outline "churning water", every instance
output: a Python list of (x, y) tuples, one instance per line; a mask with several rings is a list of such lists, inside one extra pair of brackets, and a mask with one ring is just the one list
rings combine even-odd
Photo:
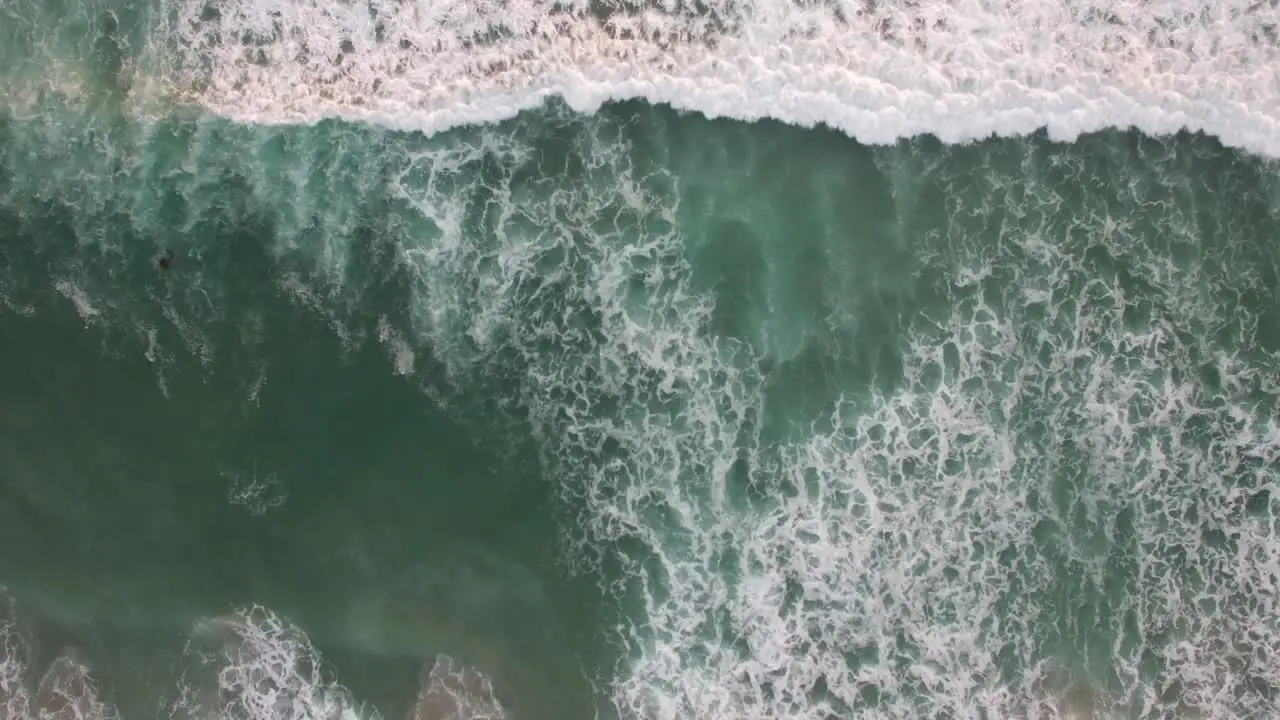
[(50, 719), (825, 720), (832, 718), (1266, 718), (1280, 702), (1280, 13), (1274, 0), (791, 0), (639, 3), (523, 0), (0, 0), (0, 584), (0, 720)]

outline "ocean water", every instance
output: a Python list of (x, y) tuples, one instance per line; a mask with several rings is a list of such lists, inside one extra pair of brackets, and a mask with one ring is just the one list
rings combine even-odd
[(581, 720), (822, 720), (864, 718), (1280, 718), (1280, 11), (1275, 0), (875, 0), (622, 3), (527, 0), (0, 0), (0, 720)]

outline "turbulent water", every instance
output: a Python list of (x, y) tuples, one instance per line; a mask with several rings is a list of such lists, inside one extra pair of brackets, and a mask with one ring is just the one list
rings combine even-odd
[(1263, 718), (1280, 716), (1280, 80), (1280, 11), (1275, 0), (865, 0), (660, 3), (406, 0), (0, 0), (0, 720), (375, 720), (825, 720), (851, 718)]

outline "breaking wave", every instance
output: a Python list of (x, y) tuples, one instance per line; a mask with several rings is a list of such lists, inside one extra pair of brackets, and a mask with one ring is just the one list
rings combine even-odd
[[(131, 230), (149, 239), (172, 234), (165, 192), (181, 198), (185, 231), (241, 208), (272, 219), (273, 290), (322, 315), (344, 339), (358, 335), (349, 312), (374, 281), (356, 273), (364, 201), (374, 198), (408, 299), (364, 332), (384, 345), (393, 373), (413, 377), (428, 357), (445, 366), (454, 388), (509, 388), (535, 434), (577, 522), (565, 521), (566, 562), (599, 574), (620, 615), (612, 641), (625, 655), (609, 688), (625, 720), (986, 717), (1131, 716), (1266, 717), (1280, 695), (1279, 356), (1277, 352), (1274, 236), (1280, 192), (1272, 167), (1242, 159), (1226, 169), (1200, 141), (1108, 135), (1065, 146), (1035, 140), (943, 148), (924, 140), (799, 157), (761, 151), (743, 127), (721, 128), (704, 147), (639, 111), (634, 119), (525, 114), (508, 125), (424, 138), (333, 123), (306, 128), (262, 127), (340, 117), (429, 132), (510, 117), (557, 94), (579, 111), (630, 96), (708, 113), (831, 125), (870, 143), (930, 132), (948, 142), (1048, 128), (1052, 139), (1123, 124), (1156, 134), (1196, 128), (1258, 154), (1280, 156), (1275, 3), (748, 4), (632, 8), (536, 3), (225, 2), (166, 5), (163, 28), (130, 72), (131, 108), (145, 115), (176, 99), (253, 127), (205, 121), (121, 130), (121, 148), (51, 143), (56, 123), (32, 123), (9, 168), (15, 195), (75, 198), (67, 219), (82, 254), (124, 255), (101, 221), (123, 211)], [(365, 710), (329, 676), (302, 632), (261, 608), (202, 624), (178, 712), (185, 718), (354, 717)], [(119, 296), (111, 270), (77, 259), (57, 266), (56, 288), (87, 322), (166, 330), (169, 351), (210, 361), (210, 325), (232, 295), (213, 271), (144, 301)], [(501, 717), (490, 679), (445, 656), (426, 672), (416, 712)], [(780, 203), (778, 186), (751, 186), (749, 174), (787, 176), (794, 208), (824, 215), (819, 229), (751, 214)], [(642, 160), (630, 122), (675, 145)], [(28, 702), (3, 683), (4, 702)]]
[(1052, 139), (1069, 140), (1106, 127), (1131, 127), (1157, 135), (1197, 129), (1255, 153), (1280, 156), (1280, 15), (1273, 0), (1094, 1), (970, 0), (951, 2), (888, 0), (655, 2), (511, 0), (445, 2), (274, 0), (172, 0), (163, 11), (171, 19), (134, 85), (196, 103), (209, 111), (248, 123), (308, 123), (334, 116), (435, 133), (455, 126), (504, 120), (558, 95), (579, 112), (591, 113), (610, 100), (640, 99), (706, 114), (748, 120), (772, 118), (804, 126), (826, 124), (864, 142), (878, 144), (927, 133), (952, 143), (1047, 128)]

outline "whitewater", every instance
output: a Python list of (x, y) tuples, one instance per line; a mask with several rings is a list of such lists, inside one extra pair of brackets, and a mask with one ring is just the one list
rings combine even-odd
[[(928, 133), (952, 143), (1047, 130), (1050, 138), (1064, 142), (1106, 127), (1132, 127), (1157, 136), (1188, 129), (1218, 136), (1225, 144), (1268, 156), (1280, 155), (1280, 18), (1274, 0), (1081, 2), (977, 0), (936, 2), (862, 0), (829, 2), (550, 2), (523, 0), (455, 2), (384, 0), (336, 2), (273, 0), (165, 0), (154, 12), (154, 27), (134, 68), (125, 68), (139, 113), (184, 102), (243, 123), (307, 123), (337, 117), (432, 133), (458, 126), (504, 120), (557, 96), (579, 112), (591, 113), (610, 100), (639, 99), (718, 117), (752, 120), (771, 118), (807, 127), (822, 123), (873, 145)], [(49, 83), (65, 82), (78, 71), (61, 68)], [(31, 92), (13, 92), (9, 102), (20, 105)]]
[[(163, 375), (183, 352), (209, 366), (233, 290), (214, 270), (188, 273), (177, 290), (122, 291), (135, 252), (105, 228), (118, 209), (142, 238), (178, 245), (185, 268), (223, 249), (182, 246), (182, 236), (245, 206), (272, 218), (270, 290), (321, 317), (346, 346), (366, 337), (384, 350), (388, 371), (442, 405), (473, 388), (515, 387), (495, 405), (519, 407), (543, 446), (539, 460), (577, 515), (563, 528), (564, 565), (602, 580), (621, 617), (608, 638), (623, 658), (595, 678), (621, 720), (823, 720), (852, 718), (1273, 717), (1280, 692), (1280, 428), (1272, 288), (1277, 264), (1263, 238), (1280, 218), (1280, 1), (1063, 1), (659, 2), (165, 0), (141, 10), (93, 8), (67, 18), (39, 4), (0, 0), (0, 28), (16, 53), (0, 80), (0, 114), (14, 120), (5, 191), (17, 204), (72, 197), (62, 221), (92, 262), (5, 255), (6, 270), (30, 263), (88, 326), (133, 333)], [(329, 675), (305, 630), (261, 606), (195, 622), (181, 657), (184, 679), (167, 708), (173, 720), (370, 719), (377, 714)], [(62, 655), (37, 674), (19, 611), (0, 595), (0, 718), (111, 716), (85, 664)], [(485, 637), (491, 656), (467, 663), (444, 653), (423, 667), (414, 720), (503, 719), (503, 641)], [(830, 127), (870, 147), (756, 155), (748, 128), (681, 130), (659, 114), (608, 112), (626, 99), (716, 118)], [(407, 299), (361, 330), (357, 308), (372, 291), (355, 242), (370, 206), (381, 212)], [(228, 473), (228, 502), (267, 519), (306, 493), (270, 471)], [(358, 635), (370, 648), (412, 651), (413, 635), (371, 621)], [(770, 217), (787, 185), (767, 185), (773, 171), (797, 189), (789, 202), (832, 217)], [(710, 277), (741, 257), (754, 275), (737, 285)], [(5, 276), (0, 301), (21, 315), (21, 281)], [(848, 379), (864, 350), (879, 375), (867, 386)], [(118, 60), (100, 93), (102, 38)], [(640, 160), (641, 137), (659, 137), (673, 146)], [(449, 389), (424, 380), (429, 361), (445, 367)], [(1244, 152), (1224, 170), (1212, 140)], [(165, 206), (170, 193), (184, 203), (180, 225)], [(892, 338), (867, 351), (872, 326)], [(118, 110), (132, 125), (98, 122)], [(917, 294), (937, 302), (911, 315)]]

